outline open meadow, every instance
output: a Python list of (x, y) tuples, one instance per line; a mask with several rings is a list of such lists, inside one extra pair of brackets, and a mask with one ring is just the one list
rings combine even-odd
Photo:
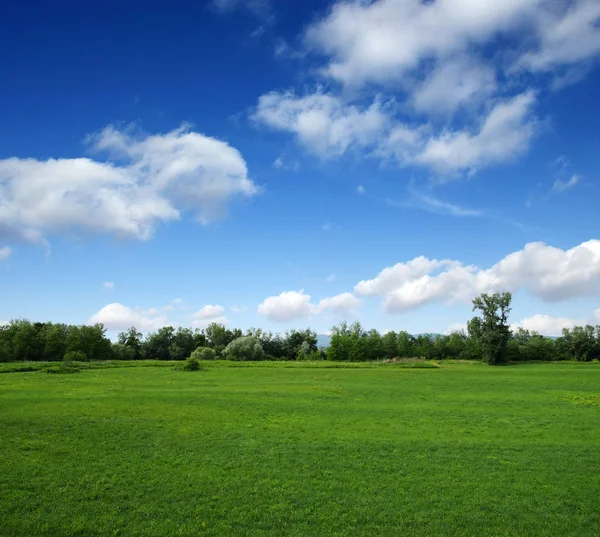
[(154, 362), (131, 367), (85, 369), (76, 374), (48, 374), (38, 371), (0, 374), (0, 536), (196, 536), (200, 535), (371, 536), (596, 536), (600, 534), (600, 364), (563, 363), (491, 367), (473, 363), (413, 364), (360, 364), (302, 363), (212, 363), (196, 373), (175, 370), (172, 363)]

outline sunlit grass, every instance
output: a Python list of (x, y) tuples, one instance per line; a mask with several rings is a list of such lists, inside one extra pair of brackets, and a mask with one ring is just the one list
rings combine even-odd
[(472, 364), (441, 363), (441, 367), (404, 364), (259, 363), (205, 363), (203, 372), (174, 371), (172, 361), (83, 369), (77, 375), (51, 375), (36, 371), (0, 375), (0, 536), (59, 536), (334, 535), (599, 536), (600, 444), (600, 365), (593, 364), (524, 365), (496, 368)]

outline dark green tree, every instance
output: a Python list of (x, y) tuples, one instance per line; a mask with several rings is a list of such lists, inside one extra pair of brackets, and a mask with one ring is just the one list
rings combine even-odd
[(510, 306), (512, 298), (511, 292), (483, 294), (473, 299), (473, 310), (482, 312), (478, 321), (472, 319), (469, 324), (469, 331), (478, 341), (483, 361), (491, 365), (500, 364), (506, 362), (506, 351), (511, 335), (510, 328), (508, 324), (508, 316), (511, 310)]

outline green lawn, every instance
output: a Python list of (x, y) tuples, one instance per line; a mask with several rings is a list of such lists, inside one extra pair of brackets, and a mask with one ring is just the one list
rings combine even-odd
[(600, 364), (550, 364), (491, 367), (474, 364), (450, 364), (424, 369), (393, 364), (368, 367), (327, 368), (302, 364), (291, 367), (269, 363), (233, 367), (218, 363), (197, 373), (174, 371), (171, 366), (88, 369), (70, 376), (31, 372), (0, 374), (0, 536), (158, 536), (185, 535), (370, 536), (600, 536)]

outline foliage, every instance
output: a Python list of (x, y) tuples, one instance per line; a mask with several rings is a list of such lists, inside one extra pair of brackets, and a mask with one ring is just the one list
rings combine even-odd
[(507, 320), (510, 303), (506, 304), (507, 294), (477, 297), (475, 309), (483, 308), (481, 317), (475, 317), (468, 322), (466, 331), (457, 331), (448, 335), (434, 334), (412, 335), (405, 331), (388, 331), (382, 334), (374, 330), (367, 330), (359, 323), (341, 323), (331, 329), (331, 345), (325, 350), (317, 350), (317, 334), (311, 330), (292, 330), (282, 335), (251, 328), (244, 334), (259, 344), (263, 352), (225, 352), (228, 345), (244, 336), (241, 330), (228, 328), (215, 322), (204, 330), (183, 328), (164, 327), (145, 336), (133, 327), (119, 334), (117, 342), (111, 344), (102, 325), (78, 326), (55, 323), (44, 323), (18, 319), (0, 327), (0, 362), (44, 362), (61, 361), (68, 352), (82, 352), (90, 361), (111, 360), (128, 361), (132, 360), (181, 361), (193, 355), (200, 360), (214, 360), (223, 357), (234, 360), (303, 361), (328, 360), (334, 362), (351, 362), (417, 358), (429, 360), (459, 359), (464, 360), (483, 360), (489, 363), (500, 363), (504, 361), (560, 361), (564, 360), (591, 361), (600, 359), (600, 326), (589, 326), (564, 329), (560, 338), (552, 338), (518, 328), (511, 335)]
[(76, 351), (68, 351), (64, 356), (64, 361), (77, 361), (81, 362), (89, 360), (85, 353), (79, 350), (74, 350)]
[(182, 367), (183, 371), (198, 371), (201, 369), (201, 365), (198, 359), (193, 357), (188, 357), (185, 361)]
[(226, 358), (231, 360), (246, 361), (255, 361), (264, 359), (265, 353), (258, 339), (253, 336), (245, 336), (238, 338), (228, 344), (224, 351)]
[(201, 347), (196, 349), (192, 352), (191, 357), (200, 360), (215, 360), (217, 357), (215, 350), (211, 348), (207, 347)]
[(491, 366), (506, 362), (506, 351), (511, 335), (510, 328), (508, 324), (508, 316), (511, 310), (510, 306), (512, 298), (511, 293), (505, 293), (483, 294), (473, 300), (473, 311), (479, 310), (482, 316), (478, 321), (472, 320), (469, 328), (481, 350), (483, 360)]

